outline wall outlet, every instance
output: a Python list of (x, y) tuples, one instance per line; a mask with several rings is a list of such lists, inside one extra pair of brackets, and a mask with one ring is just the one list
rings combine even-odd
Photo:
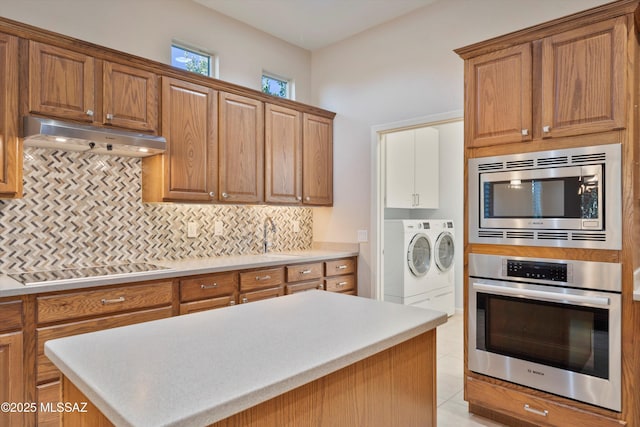
[(300, 222), (297, 220), (293, 220), (292, 223), (292, 231), (295, 233), (299, 233), (300, 231)]
[(368, 230), (358, 230), (357, 233), (357, 241), (360, 243), (368, 242)]
[(215, 230), (214, 232), (216, 236), (221, 236), (224, 234), (223, 227), (223, 222), (221, 221), (215, 221)]
[(187, 223), (187, 237), (190, 238), (196, 238), (197, 236), (198, 226), (196, 222), (191, 221)]

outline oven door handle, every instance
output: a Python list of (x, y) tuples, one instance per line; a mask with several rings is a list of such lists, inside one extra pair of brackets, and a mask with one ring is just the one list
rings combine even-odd
[(477, 283), (473, 283), (473, 288), (478, 291), (484, 291), (494, 294), (498, 294), (512, 296), (528, 297), (567, 304), (567, 303), (588, 304), (608, 307), (610, 303), (610, 298), (557, 293), (544, 291), (516, 288)]

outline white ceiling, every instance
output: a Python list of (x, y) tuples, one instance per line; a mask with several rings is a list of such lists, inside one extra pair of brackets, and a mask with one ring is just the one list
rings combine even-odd
[(198, 3), (300, 47), (310, 50), (318, 49), (341, 40), (434, 2), (438, 0), (192, 0)]

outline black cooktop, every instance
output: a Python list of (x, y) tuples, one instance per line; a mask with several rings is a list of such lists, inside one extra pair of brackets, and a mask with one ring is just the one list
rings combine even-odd
[(134, 276), (154, 272), (172, 269), (148, 263), (139, 262), (141, 263), (135, 263), (107, 266), (87, 267), (45, 271), (32, 272), (9, 274), (10, 277), (24, 285), (51, 284), (52, 282), (69, 281), (81, 281), (82, 279), (104, 277), (111, 277), (121, 275), (130, 275)]

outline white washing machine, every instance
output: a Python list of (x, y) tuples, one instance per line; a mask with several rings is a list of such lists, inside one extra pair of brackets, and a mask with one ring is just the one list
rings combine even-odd
[(434, 282), (430, 280), (434, 272), (433, 253), (435, 240), (430, 235), (430, 223), (426, 220), (386, 220), (384, 238), (384, 288), (385, 300), (397, 302), (401, 299), (425, 293), (433, 289)]
[[(450, 316), (455, 313), (455, 297), (454, 293), (455, 285), (454, 261), (455, 249), (453, 220), (391, 220), (385, 222), (385, 241), (384, 260), (385, 272), (384, 277), (385, 301), (437, 310), (445, 312)], [(414, 274), (411, 266), (418, 264), (424, 266), (419, 271), (427, 271), (419, 277)], [(403, 232), (403, 239), (399, 238), (401, 228)], [(400, 264), (404, 264), (404, 271), (400, 271)], [(398, 252), (405, 253), (401, 260)], [(416, 246), (420, 247), (420, 252), (416, 253)]]

